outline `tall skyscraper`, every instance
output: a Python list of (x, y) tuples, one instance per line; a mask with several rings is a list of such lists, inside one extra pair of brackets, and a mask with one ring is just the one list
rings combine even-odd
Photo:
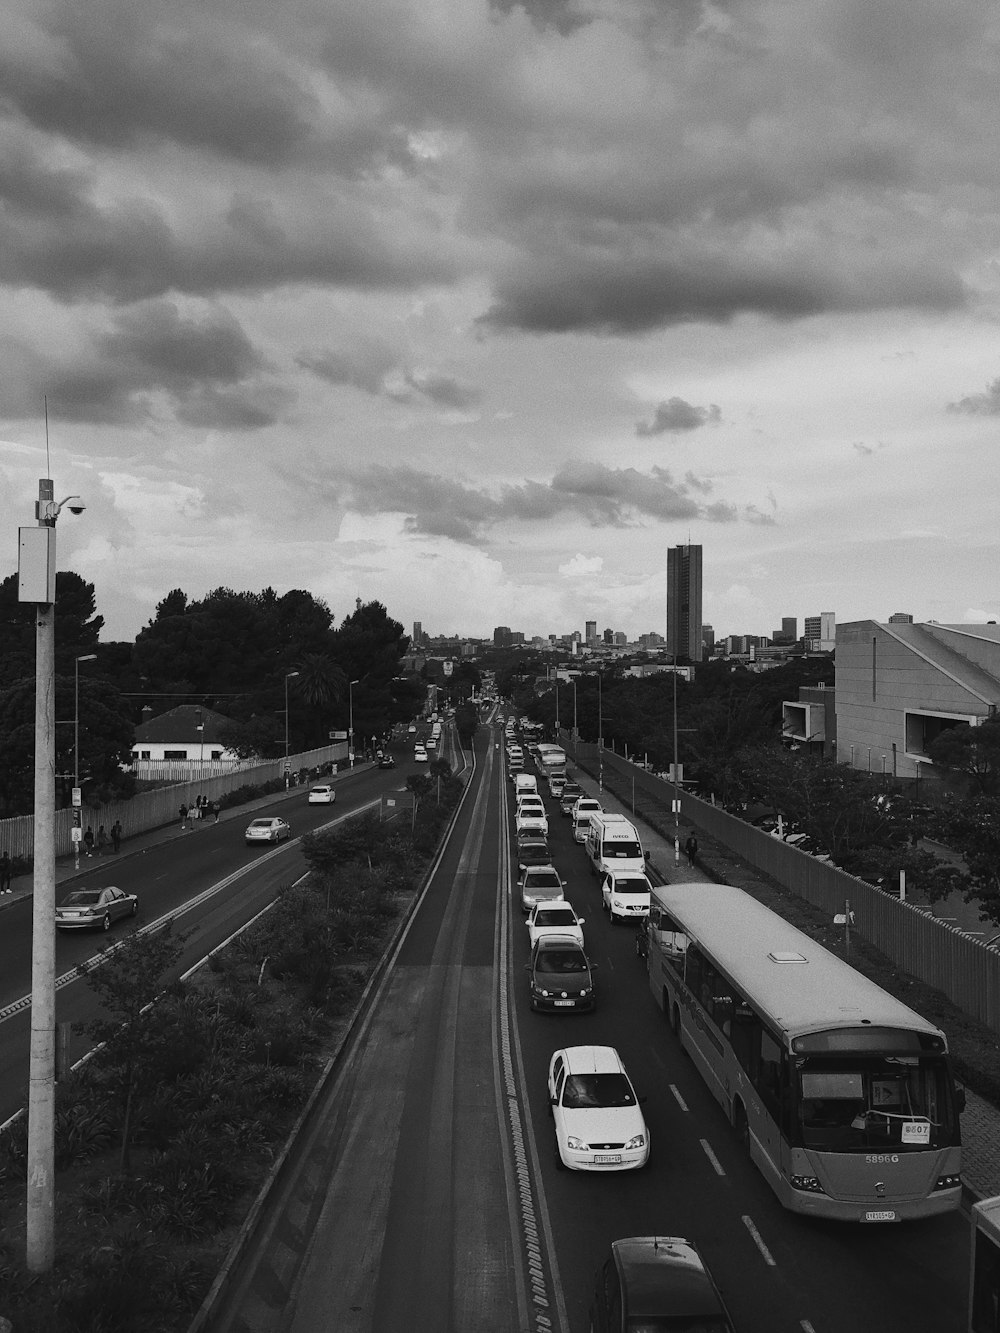
[(414, 648), (419, 647), (423, 640), (422, 621), (413, 621), (413, 629), (412, 644)]
[(587, 621), (585, 624), (585, 642), (589, 644), (596, 640), (597, 636), (597, 621)]
[(687, 544), (674, 547), (668, 551), (667, 570), (667, 650), (674, 658), (696, 662), (703, 661), (702, 618), (702, 545)]

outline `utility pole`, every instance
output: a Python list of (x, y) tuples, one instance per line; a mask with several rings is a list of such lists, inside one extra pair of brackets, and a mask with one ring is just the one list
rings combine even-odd
[(56, 1025), (55, 1016), (55, 675), (56, 519), (65, 504), (77, 515), (86, 508), (76, 495), (56, 504), (52, 479), (40, 479), (36, 511), (37, 527), (19, 527), (19, 601), (36, 605), (36, 659), (32, 945), (32, 989), (29, 1076), (26, 1217), (26, 1261), (29, 1271), (38, 1274), (50, 1272), (55, 1258), (54, 1151)]

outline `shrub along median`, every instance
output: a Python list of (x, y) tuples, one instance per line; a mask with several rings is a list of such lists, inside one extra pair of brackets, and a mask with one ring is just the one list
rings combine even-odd
[(85, 973), (104, 1010), (84, 1031), (100, 1045), (92, 1057), (58, 1084), (56, 1124), (56, 1263), (51, 1273), (36, 1277), (24, 1268), (27, 1122), (23, 1116), (0, 1137), (0, 1310), (20, 1333), (172, 1333), (188, 1326), (327, 1061), (342, 1039), (367, 982), (413, 899), (463, 790), (460, 783), (443, 764), (432, 766), (433, 776), (410, 779), (416, 808), (391, 824), (367, 815), (302, 840), (311, 873), (302, 884), (280, 889), (274, 906), (185, 982), (163, 983), (178, 961), (183, 939), (168, 930), (132, 937), (105, 952)]

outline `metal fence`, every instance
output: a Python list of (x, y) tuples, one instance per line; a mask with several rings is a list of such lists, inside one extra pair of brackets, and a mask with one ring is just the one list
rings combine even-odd
[[(115, 822), (120, 820), (125, 838), (165, 825), (178, 818), (181, 804), (190, 806), (200, 794), (213, 801), (244, 785), (260, 785), (283, 776), (284, 758), (234, 770), (228, 768), (213, 776), (178, 782), (141, 793), (130, 799), (117, 801), (96, 807), (84, 806), (81, 813), (83, 830), (90, 825), (96, 835), (102, 824), (108, 836)], [(6, 850), (12, 857), (32, 858), (34, 846), (34, 818), (32, 814), (0, 820), (0, 851)], [(320, 767), (331, 762), (341, 762), (347, 758), (347, 744), (339, 743), (289, 756), (290, 771)], [(55, 813), (55, 844), (57, 856), (72, 854), (73, 810), (65, 807)]]
[[(821, 861), (712, 804), (684, 791), (680, 792), (682, 821), (695, 825), (783, 887), (800, 895), (831, 918), (849, 903), (854, 917), (853, 928), (906, 972), (941, 990), (959, 1009), (1000, 1032), (1000, 954), (952, 926), (834, 866)], [(673, 784), (649, 773), (605, 748), (600, 757), (601, 764), (631, 786), (633, 791), (663, 808), (665, 825), (672, 821)], [(568, 742), (567, 752), (589, 768), (598, 764), (597, 745)]]

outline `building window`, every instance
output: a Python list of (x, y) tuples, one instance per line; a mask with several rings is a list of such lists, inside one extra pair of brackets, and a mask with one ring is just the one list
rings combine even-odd
[(905, 710), (904, 715), (906, 753), (913, 758), (927, 760), (927, 747), (946, 730), (959, 726), (975, 725), (979, 719), (969, 715), (964, 715)]
[(175, 760), (186, 760), (188, 756), (186, 748), (181, 750), (164, 750), (164, 761)]
[(221, 760), (223, 756), (223, 750), (211, 750), (211, 760), (216, 761)]

